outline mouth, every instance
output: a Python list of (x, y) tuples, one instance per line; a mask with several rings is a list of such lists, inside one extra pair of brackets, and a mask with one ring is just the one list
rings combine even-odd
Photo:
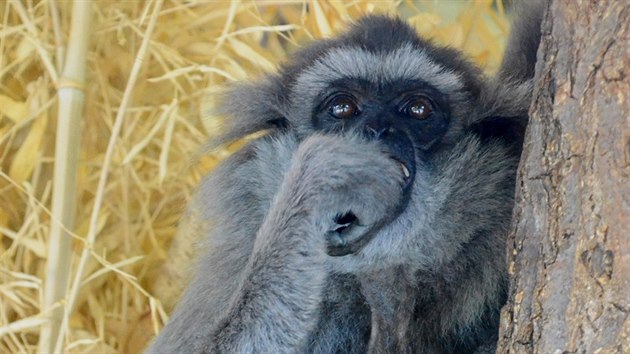
[(385, 148), (385, 153), (398, 164), (400, 170), (402, 175), (403, 189), (403, 198), (408, 197), (412, 185), (416, 174), (416, 160), (414, 144), (409, 136), (403, 132), (399, 132), (397, 135), (389, 136), (381, 140)]
[(388, 135), (380, 140), (383, 144), (385, 153), (398, 164), (400, 170), (403, 178), (403, 195), (407, 197), (410, 188), (414, 180), (416, 172), (416, 160), (414, 144), (410, 136), (402, 131), (396, 131), (396, 133)]
[(407, 180), (410, 178), (410, 174), (409, 170), (403, 163), (399, 163), (401, 168), (402, 173), (403, 171), (403, 175), (406, 181)]
[(355, 253), (359, 251), (377, 235), (379, 230), (393, 221), (405, 210), (410, 200), (412, 188), (416, 173), (416, 166), (414, 150), (411, 140), (405, 137), (394, 140), (387, 139), (383, 141), (386, 148), (385, 152), (392, 160), (396, 161), (402, 175), (402, 196), (395, 210), (385, 217), (378, 223), (374, 225), (362, 225), (358, 217), (351, 211), (336, 216), (334, 220), (334, 227), (326, 233), (327, 247), (327, 253), (331, 256), (343, 256)]
[[(412, 178), (415, 173), (415, 163), (405, 162), (402, 161), (405, 159), (395, 156), (390, 156), (393, 160), (397, 162), (403, 177), (403, 188), (408, 188), (413, 180), (413, 178)], [(414, 170), (414, 173), (410, 172)]]

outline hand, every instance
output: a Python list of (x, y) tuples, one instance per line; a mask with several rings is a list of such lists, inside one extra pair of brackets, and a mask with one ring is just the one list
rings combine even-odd
[(403, 171), (399, 163), (388, 155), (377, 141), (367, 141), (357, 136), (315, 135), (302, 142), (294, 155), (292, 164), (285, 182), (290, 184), (294, 194), (303, 196), (303, 207), (310, 212), (316, 226), (325, 234), (328, 254), (335, 256), (345, 255), (356, 251), (369, 240), (371, 235), (390, 219), (402, 202)]

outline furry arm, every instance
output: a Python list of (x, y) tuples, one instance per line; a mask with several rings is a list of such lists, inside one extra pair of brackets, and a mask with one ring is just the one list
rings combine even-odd
[(328, 256), (325, 251), (325, 233), (335, 229), (334, 218), (340, 214), (351, 211), (355, 214), (367, 231), (371, 225), (376, 225), (397, 205), (383, 201), (396, 201), (402, 184), (400, 171), (394, 161), (381, 152), (378, 144), (365, 142), (355, 137), (340, 139), (317, 135), (308, 139), (300, 145), (273, 201), (270, 210), (257, 234), (252, 255), (248, 262), (245, 276), (229, 305), (229, 309), (219, 321), (210, 335), (207, 352), (233, 353), (262, 352), (271, 350), (279, 353), (292, 352), (304, 346), (306, 338), (316, 324), (324, 285), (328, 274), (326, 262)]

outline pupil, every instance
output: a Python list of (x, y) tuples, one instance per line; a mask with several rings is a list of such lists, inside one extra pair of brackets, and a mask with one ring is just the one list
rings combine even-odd
[(352, 106), (349, 104), (338, 104), (336, 105), (335, 105), (333, 110), (333, 114), (337, 116), (344, 117), (348, 116), (352, 114), (353, 110)]
[(425, 106), (423, 105), (414, 105), (411, 109), (412, 113), (416, 115), (421, 116), (424, 114), (425, 110)]
[(331, 103), (327, 112), (334, 117), (340, 119), (350, 119), (355, 115), (359, 113), (359, 111), (355, 101), (352, 98), (343, 96), (337, 96)]

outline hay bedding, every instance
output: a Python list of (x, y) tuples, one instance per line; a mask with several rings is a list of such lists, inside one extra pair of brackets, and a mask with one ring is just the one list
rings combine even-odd
[[(0, 4), (0, 353), (63, 352), (136, 353), (160, 329), (184, 284), (181, 270), (188, 267), (194, 236), (202, 230), (193, 213), (180, 222), (184, 208), (200, 178), (240, 144), (205, 153), (200, 147), (218, 131), (220, 118), (206, 115), (214, 92), (227, 82), (253, 77), (270, 70), (291, 51), (311, 39), (333, 35), (349, 21), (369, 12), (397, 13), (408, 18), (423, 34), (464, 50), (490, 71), (497, 67), (507, 27), (502, 5), (489, 0), (466, 3), (457, 1), (428, 2), (355, 0), (350, 2), (250, 1), (241, 2), (180, 0), (160, 1), (83, 1), (83, 14), (91, 12), (91, 20), (73, 24), (73, 3), (69, 1), (8, 0)], [(64, 142), (69, 157), (59, 161), (55, 154), (55, 140)], [(85, 59), (67, 52), (85, 41)], [(54, 166), (67, 174), (57, 181), (59, 193), (54, 193)], [(57, 335), (49, 318), (57, 313), (61, 333)], [(58, 288), (61, 296), (56, 300), (44, 288)], [(82, 64), (86, 66), (85, 86), (80, 74)], [(66, 261), (70, 272), (55, 268)], [(85, 93), (85, 108), (81, 110), (81, 93)], [(70, 57), (77, 62), (66, 65)]]

